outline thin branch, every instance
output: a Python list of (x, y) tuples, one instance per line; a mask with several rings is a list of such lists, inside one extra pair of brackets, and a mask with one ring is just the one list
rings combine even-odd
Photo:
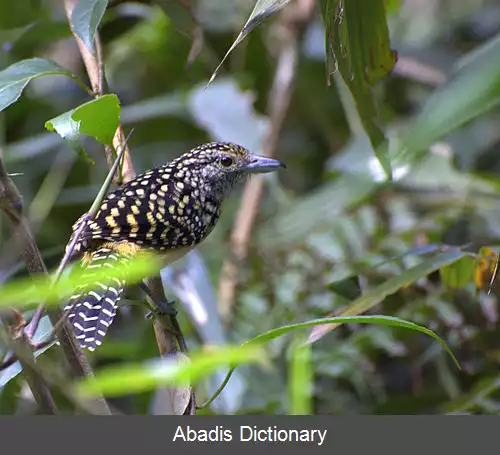
[[(119, 185), (126, 183), (136, 177), (136, 175), (131, 158), (130, 151), (129, 153), (128, 148), (125, 144), (125, 150), (123, 162), (122, 166), (121, 166), (118, 180), (115, 182)], [(123, 125), (119, 125), (116, 131), (113, 141), (113, 146), (115, 150), (120, 150), (125, 143), (125, 137), (123, 129)]]
[[(94, 39), (96, 51), (93, 55), (76, 33), (72, 30), (85, 66), (92, 88), (96, 97), (102, 96), (107, 91), (107, 83), (104, 71), (103, 52), (102, 45), (97, 31)], [(120, 174), (116, 182), (119, 186), (133, 179), (136, 175), (129, 150), (126, 143), (122, 125), (119, 125), (115, 133), (113, 140), (113, 147), (105, 146), (105, 152), (109, 166), (112, 162), (113, 148), (116, 151), (123, 150), (124, 156)], [(171, 333), (155, 318), (154, 327), (160, 354), (165, 355), (170, 352), (175, 352), (177, 348), (174, 340), (171, 339)], [(164, 298), (163, 288), (159, 277), (152, 280), (152, 290), (157, 300), (160, 301)], [(64, 5), (68, 21), (71, 27), (71, 13), (79, 0), (64, 0)]]
[(19, 358), (24, 377), (38, 406), (38, 412), (45, 415), (56, 415), (58, 411), (45, 378), (36, 371), (32, 366), (35, 360), (28, 341), (23, 333), (26, 322), (22, 313), (14, 309), (12, 310), (14, 321), (9, 323), (8, 330), (0, 329), (0, 339), (5, 346), (10, 346), (15, 352), (21, 352), (22, 356), (15, 358)]
[[(3, 158), (0, 155), (0, 208), (11, 226), (17, 244), (19, 245), (28, 270), (38, 269), (41, 264), (37, 264), (37, 258), (36, 254), (39, 253), (27, 224), (26, 218), (22, 215), (22, 202), (20, 194), (14, 183), (8, 174), (3, 162)], [(24, 371), (24, 375), (36, 400), (42, 412), (49, 414), (56, 414), (56, 409), (48, 387), (43, 379), (34, 374), (32, 370), (28, 368), (28, 370)], [(22, 350), (26, 349), (24, 337), (19, 337), (17, 344), (18, 350)], [(24, 323), (20, 329), (21, 333), (24, 327)], [(24, 362), (23, 367), (29, 367)], [(42, 263), (41, 270), (45, 269)]]
[(72, 28), (71, 18), (71, 14), (78, 1), (79, 0), (64, 0), (64, 5), (67, 18), (81, 55), (86, 69), (94, 96), (97, 97), (103, 92), (103, 88), (100, 84), (102, 79), (100, 77), (100, 66), (97, 60), (97, 55), (95, 55), (89, 50), (85, 44), (75, 32)]
[(97, 85), (98, 93), (97, 91), (98, 96), (103, 96), (108, 89), (106, 80), (104, 76), (104, 65), (102, 45), (100, 36), (97, 32), (94, 40), (96, 51), (96, 58), (98, 66), (98, 73), (97, 77), (98, 77)]
[(57, 369), (51, 367), (50, 373), (43, 368), (41, 364), (35, 361), (31, 350), (27, 351), (19, 347), (18, 343), (9, 336), (2, 330), (0, 330), (0, 341), (14, 351), (16, 356), (23, 365), (26, 365), (27, 369), (39, 377), (44, 379), (50, 384), (52, 388), (57, 388), (61, 394), (67, 398), (69, 402), (73, 403), (76, 409), (86, 414), (98, 415), (103, 413), (99, 402), (91, 400), (83, 401), (75, 394), (71, 387), (68, 387), (67, 379), (61, 375)]
[[(314, 0), (300, 0), (295, 3), (293, 8), (284, 8), (282, 15), (282, 23), (278, 25), (280, 49), (273, 83), (271, 89), (268, 109), (269, 125), (267, 133), (263, 141), (262, 154), (268, 156), (274, 156), (278, 147), (280, 133), (291, 101), (298, 58), (298, 38), (305, 25), (311, 20), (315, 5)], [(230, 252), (223, 264), (219, 286), (219, 308), (222, 318), (227, 322), (230, 318), (231, 310), (234, 305), (239, 278), (239, 265), (246, 259), (253, 227), (257, 218), (261, 200), (264, 190), (264, 179), (260, 176), (254, 176), (245, 186), (241, 202), (230, 237)]]
[[(23, 371), (23, 375), (30, 388), (34, 398), (39, 407), (39, 413), (46, 415), (54, 415), (58, 414), (57, 407), (53, 399), (52, 395), (43, 375), (40, 375), (38, 371), (31, 366), (35, 363), (35, 358), (28, 341), (25, 336), (21, 336), (20, 338), (14, 341), (16, 356), (19, 360)], [(25, 358), (29, 358), (32, 362), (27, 362)], [(18, 355), (21, 351), (23, 355)]]
[[(11, 226), (17, 244), (18, 244), (27, 269), (30, 274), (48, 274), (47, 269), (33, 236), (26, 218), (22, 211), (23, 204), (21, 196), (16, 186), (8, 174), (1, 156), (0, 157), (0, 206), (7, 220)], [(92, 371), (82, 351), (74, 337), (71, 327), (67, 323), (61, 325), (57, 332), (57, 336), (66, 358), (73, 374), (78, 377), (91, 375)], [(55, 326), (60, 318), (60, 310), (56, 308), (52, 308), (48, 313), (52, 324)], [(109, 409), (103, 399), (96, 399), (97, 404), (103, 413), (109, 413)]]
[[(182, 353), (187, 354), (187, 346), (175, 314), (166, 314), (156, 312), (153, 324), (155, 334), (161, 357), (171, 356), (171, 354), (176, 353), (178, 349), (178, 344)], [(158, 303), (167, 301), (165, 296), (161, 280), (158, 276), (146, 280), (145, 285), (141, 287), (145, 292), (150, 307), (160, 309), (164, 306)], [(190, 387), (191, 398), (188, 405), (184, 411), (184, 414), (194, 414), (195, 406), (195, 395), (193, 389)], [(168, 406), (173, 414), (179, 408), (178, 403), (172, 403), (172, 407)], [(170, 397), (179, 397), (184, 396), (181, 394), (174, 394)]]
[[(154, 313), (155, 319), (174, 337), (169, 337), (168, 340), (158, 339), (158, 343), (165, 346), (169, 345), (170, 349), (166, 347), (160, 351), (160, 355), (164, 356), (177, 350), (177, 343), (182, 353), (187, 354), (188, 348), (177, 320), (176, 314), (174, 312), (170, 313), (166, 313), (164, 308), (172, 303), (168, 302), (165, 296), (161, 279), (154, 279), (144, 280), (140, 287), (144, 292), (148, 298), (149, 307), (155, 310)], [(160, 294), (164, 298), (161, 301), (157, 300)]]
[[(106, 91), (107, 87), (107, 83), (104, 72), (104, 67), (102, 47), (99, 34), (97, 31), (94, 40), (96, 50), (95, 55), (91, 52), (77, 34), (72, 30), (73, 35), (79, 50), (90, 81), (94, 96), (97, 98), (103, 95)], [(135, 173), (129, 151), (125, 144), (125, 138), (122, 125), (119, 125), (114, 137), (113, 144), (115, 151), (125, 148), (125, 153), (122, 178), (118, 179), (117, 183), (126, 182), (135, 177)], [(79, 0), (64, 0), (64, 5), (67, 18), (71, 28), (71, 13)], [(113, 161), (111, 147), (105, 147), (106, 155), (109, 167)]]

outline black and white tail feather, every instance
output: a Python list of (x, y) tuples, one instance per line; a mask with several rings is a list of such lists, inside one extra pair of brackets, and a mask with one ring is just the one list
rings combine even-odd
[(97, 271), (102, 271), (102, 268), (114, 268), (117, 264), (126, 262), (129, 258), (118, 253), (109, 248), (102, 247), (89, 254), (89, 259), (83, 266), (83, 273), (82, 277), (86, 283), (92, 283), (92, 285), (83, 285), (77, 288), (66, 306), (64, 310), (69, 312), (68, 318), (73, 328), (75, 336), (81, 347), (93, 351), (100, 345), (115, 317), (119, 301), (124, 291), (125, 281), (119, 278), (111, 278), (109, 283), (105, 284), (93, 279)]

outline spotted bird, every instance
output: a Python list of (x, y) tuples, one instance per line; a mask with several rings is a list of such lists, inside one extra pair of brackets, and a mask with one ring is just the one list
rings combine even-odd
[[(93, 351), (100, 345), (115, 316), (118, 303), (125, 289), (126, 281), (115, 277), (109, 285), (91, 279), (94, 273), (104, 267), (114, 268), (118, 263), (127, 263), (138, 251), (153, 250), (160, 253), (165, 266), (179, 259), (205, 239), (213, 229), (220, 215), (222, 202), (234, 186), (251, 174), (271, 172), (285, 166), (280, 161), (251, 153), (242, 146), (227, 142), (213, 142), (198, 146), (169, 163), (158, 168), (149, 170), (112, 192), (104, 199), (96, 216), (84, 229), (72, 253), (72, 258), (80, 257), (85, 280), (94, 284), (77, 288), (65, 308), (77, 339), (82, 347)], [(85, 217), (81, 217), (73, 226), (73, 237)]]

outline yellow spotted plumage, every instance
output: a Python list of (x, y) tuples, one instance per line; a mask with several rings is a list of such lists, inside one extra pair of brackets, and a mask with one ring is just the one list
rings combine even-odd
[[(82, 265), (90, 277), (100, 267), (112, 267), (118, 262), (125, 262), (140, 250), (154, 250), (161, 253), (166, 265), (178, 259), (205, 239), (214, 227), (219, 217), (223, 199), (233, 186), (251, 173), (271, 172), (284, 165), (279, 161), (250, 153), (244, 148), (236, 144), (224, 142), (212, 142), (195, 148), (162, 167), (145, 172), (108, 195), (103, 202), (95, 218), (83, 231), (73, 251), (75, 257), (83, 254)], [(114, 318), (119, 300), (125, 288), (125, 281), (115, 280), (113, 285), (107, 286), (97, 282), (90, 287), (77, 289), (66, 307), (76, 336), (82, 347), (93, 350), (100, 344)], [(72, 226), (75, 232), (83, 221), (83, 216)]]

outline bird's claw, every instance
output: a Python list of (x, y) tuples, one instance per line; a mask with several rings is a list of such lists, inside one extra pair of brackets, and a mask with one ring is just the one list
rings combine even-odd
[(146, 319), (152, 319), (155, 315), (166, 316), (176, 316), (178, 312), (174, 306), (175, 301), (163, 301), (156, 305), (158, 306), (154, 309), (153, 309), (146, 314)]

